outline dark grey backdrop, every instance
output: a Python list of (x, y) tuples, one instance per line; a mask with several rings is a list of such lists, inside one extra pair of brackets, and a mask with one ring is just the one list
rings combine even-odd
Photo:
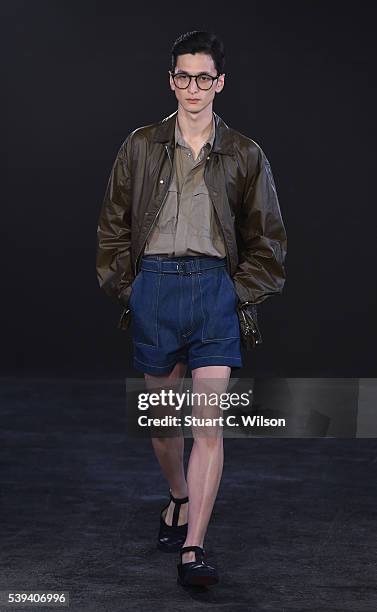
[(95, 271), (96, 230), (99, 211), (111, 166), (120, 144), (131, 130), (165, 117), (176, 109), (176, 100), (167, 83), (171, 45), (178, 35), (191, 29), (211, 29), (224, 39), (226, 54), (226, 87), (216, 98), (214, 110), (231, 126), (259, 142), (270, 161), (288, 234), (287, 280), (283, 296), (271, 298), (260, 307), (260, 321), (265, 343), (256, 352), (246, 354), (244, 375), (307, 376), (375, 376), (376, 300), (376, 201), (375, 58), (374, 11), (370, 3), (359, 3), (356, 9), (343, 3), (284, 2), (249, 2), (237, 7), (199, 4), (178, 13), (178, 3), (132, 4), (112, 0), (71, 2), (14, 0), (1, 2), (2, 23), (3, 95), (6, 101), (3, 147), (5, 175), (2, 186), (1, 227), (1, 375), (134, 376), (130, 337), (116, 328), (121, 310), (98, 288)]

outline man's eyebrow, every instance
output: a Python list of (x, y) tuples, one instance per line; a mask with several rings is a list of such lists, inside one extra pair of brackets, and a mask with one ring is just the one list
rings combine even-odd
[[(207, 74), (209, 76), (213, 76), (209, 74), (210, 73), (206, 71), (202, 71), (194, 75), (190, 75), (193, 76), (198, 76), (202, 74)], [(174, 75), (181, 74), (190, 74), (186, 71), (179, 71), (173, 74), (176, 74)]]

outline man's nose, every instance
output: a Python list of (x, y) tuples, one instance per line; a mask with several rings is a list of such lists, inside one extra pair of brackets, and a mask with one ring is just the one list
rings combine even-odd
[(196, 81), (193, 77), (190, 82), (189, 88), (188, 89), (190, 93), (197, 93), (199, 90), (198, 85), (197, 87)]

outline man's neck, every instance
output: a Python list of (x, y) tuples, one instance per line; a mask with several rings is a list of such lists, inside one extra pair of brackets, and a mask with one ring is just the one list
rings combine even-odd
[(196, 114), (188, 113), (179, 105), (178, 108), (177, 119), (180, 130), (185, 141), (189, 143), (205, 142), (208, 138), (211, 132), (213, 115), (212, 104), (211, 104), (201, 112)]

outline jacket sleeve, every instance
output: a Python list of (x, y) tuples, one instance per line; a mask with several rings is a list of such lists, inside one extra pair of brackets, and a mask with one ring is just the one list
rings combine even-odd
[(241, 246), (239, 256), (239, 264), (233, 278), (241, 306), (246, 301), (255, 304), (259, 304), (272, 295), (282, 293), (286, 277), (284, 263), (287, 251), (287, 237), (281, 214), (277, 193), (269, 161), (260, 147), (254, 143), (254, 147), (249, 151), (248, 166), (248, 174), (245, 186), (238, 229), (241, 239)]
[(131, 290), (131, 284), (134, 279), (131, 260), (131, 197), (132, 187), (131, 174), (129, 165), (131, 140), (129, 135), (120, 148), (112, 168), (106, 189), (100, 213), (97, 232), (96, 271), (100, 288), (104, 290), (106, 294), (122, 305), (126, 307)]

